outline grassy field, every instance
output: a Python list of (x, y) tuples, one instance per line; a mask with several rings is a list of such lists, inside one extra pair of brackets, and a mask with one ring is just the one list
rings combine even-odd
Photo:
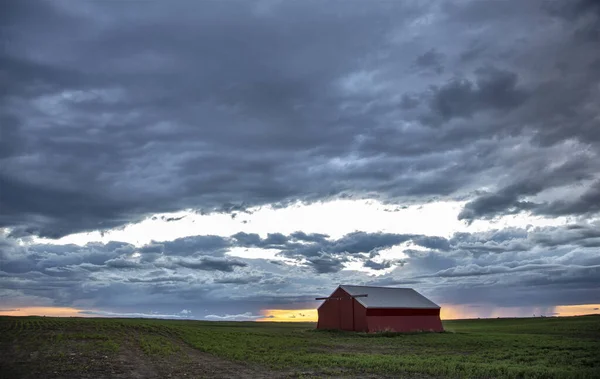
[(0, 317), (0, 377), (12, 378), (67, 377), (71, 378), (132, 377), (253, 377), (257, 378), (330, 376), (427, 378), (432, 377), (507, 378), (600, 378), (600, 315), (563, 318), (461, 320), (444, 322), (446, 333), (408, 334), (371, 334), (325, 331), (316, 331), (313, 324), (289, 323), (212, 322), (138, 319), (103, 319), (24, 317)]

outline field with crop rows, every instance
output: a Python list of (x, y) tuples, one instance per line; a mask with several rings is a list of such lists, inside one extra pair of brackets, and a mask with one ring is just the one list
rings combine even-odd
[(293, 323), (210, 322), (173, 320), (25, 317), (0, 317), (0, 378), (238, 378), (343, 377), (370, 378), (397, 377), (414, 378), (600, 378), (600, 315), (562, 318), (460, 320), (443, 322), (447, 332), (418, 334), (371, 334), (314, 330), (314, 324)]

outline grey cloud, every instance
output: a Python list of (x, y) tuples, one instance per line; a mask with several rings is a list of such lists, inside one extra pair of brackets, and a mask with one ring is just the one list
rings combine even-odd
[(474, 60), (479, 56), (486, 50), (486, 46), (485, 46), (480, 43), (472, 43), (465, 51), (461, 52), (459, 56), (459, 60), (464, 63), (467, 63)]
[(208, 257), (201, 257), (200, 259), (196, 259), (192, 260), (188, 259), (180, 259), (175, 261), (174, 263), (179, 266), (192, 269), (198, 270), (215, 271), (232, 272), (237, 267), (246, 267), (247, 263), (238, 260), (232, 259), (227, 259)]
[(593, 214), (600, 212), (600, 181), (595, 181), (585, 193), (573, 199), (565, 200), (559, 200), (548, 203), (540, 204), (534, 211), (536, 214), (550, 216), (578, 215)]
[(376, 270), (383, 270), (392, 267), (395, 263), (396, 262), (392, 261), (385, 260), (381, 262), (376, 262), (372, 260), (368, 260), (364, 262), (364, 267), (370, 268)]
[[(358, 232), (350, 233), (336, 240), (328, 239), (326, 235), (320, 234), (308, 234), (300, 232), (295, 232), (288, 236), (277, 233), (273, 234), (267, 234), (267, 238), (262, 238), (257, 234), (250, 234), (241, 232), (232, 236), (235, 241), (235, 246), (278, 249), (281, 254), (287, 257), (294, 258), (305, 258), (316, 257), (326, 254), (346, 254), (355, 255), (363, 253), (369, 253), (376, 254), (377, 250), (388, 248), (409, 240), (414, 236), (411, 235), (398, 234), (388, 233), (372, 233)], [(305, 243), (297, 243), (302, 240)]]
[(343, 256), (339, 256), (328, 254), (319, 254), (321, 255), (308, 257), (307, 260), (310, 265), (318, 274), (335, 273), (343, 269), (344, 265), (347, 260), (347, 258)]
[(380, 279), (367, 281), (362, 284), (367, 285), (375, 286), (408, 287), (413, 287), (417, 286), (424, 281), (417, 279), (410, 279), (400, 280), (389, 277), (385, 277)]
[(300, 248), (295, 252), (310, 254), (317, 251), (322, 251), (332, 253), (347, 253), (353, 255), (360, 253), (369, 253), (379, 249), (388, 248), (402, 243), (411, 239), (412, 235), (385, 233), (376, 233), (354, 232), (348, 234), (337, 240), (330, 242), (318, 247)]
[[(60, 18), (67, 12), (58, 3), (44, 2), (47, 18), (38, 24), (28, 24), (42, 8), (14, 6), (20, 10), (3, 28), (14, 40), (31, 46), (44, 43), (44, 33), (33, 33), (33, 29), (52, 28), (53, 41), (61, 38), (64, 63), (31, 62), (28, 71), (15, 75), (26, 64), (10, 65), (15, 87), (32, 88), (40, 72), (46, 71), (45, 93), (58, 96), (64, 117), (50, 120), (44, 110), (37, 112), (45, 122), (54, 123), (54, 138), (46, 139), (41, 155), (54, 150), (61, 152), (40, 167), (20, 167), (26, 170), (63, 170), (65, 177), (50, 186), (48, 177), (40, 177), (35, 183), (20, 179), (18, 158), (40, 143), (28, 129), (28, 145), (9, 157), (12, 175), (3, 180), (2, 205), (8, 216), (0, 222), (4, 226), (32, 225), (36, 234), (55, 238), (77, 230), (109, 228), (137, 220), (151, 212), (174, 210), (186, 205), (201, 210), (230, 212), (246, 209), (246, 197), (250, 205), (281, 202), (302, 197), (302, 193), (285, 183), (297, 180), (274, 180), (292, 164), (275, 146), (286, 147), (308, 161), (315, 160), (303, 150), (320, 139), (313, 121), (305, 119), (293, 108), (299, 105), (313, 109), (323, 103), (311, 97), (320, 92), (319, 83), (327, 84), (341, 73), (356, 66), (351, 57), (373, 47), (373, 38), (385, 32), (370, 29), (370, 20), (393, 21), (387, 10), (368, 8), (358, 11), (348, 8), (339, 20), (325, 9), (289, 4), (276, 8), (277, 17), (253, 16), (249, 4), (211, 5), (194, 14), (205, 14), (201, 19), (189, 19), (190, 9), (200, 6), (189, 1), (177, 7), (173, 18), (165, 18), (159, 7), (145, 8), (145, 18), (130, 6), (123, 13), (111, 4), (89, 4), (70, 9), (67, 23)], [(171, 156), (179, 161), (170, 172), (181, 179), (164, 182), (151, 167), (161, 155), (167, 165)], [(31, 93), (19, 94), (12, 92), (2, 108), (4, 114), (17, 103), (29, 107), (41, 94), (31, 89)], [(73, 135), (73, 118), (84, 118), (94, 135), (94, 142), (84, 135)], [(139, 162), (147, 168), (151, 185), (129, 174)], [(131, 141), (137, 140), (134, 149), (127, 145), (126, 138), (114, 138), (119, 131), (132, 130)], [(38, 203), (20, 203), (16, 195), (30, 192), (30, 199), (46, 199)], [(118, 11), (112, 28), (102, 28), (102, 17), (111, 17)], [(30, 212), (44, 215), (53, 222), (38, 224)], [(283, 35), (272, 32), (284, 24), (291, 29)], [(228, 19), (227, 28), (213, 24), (214, 19)], [(77, 24), (79, 39), (66, 38)], [(65, 97), (60, 94), (82, 89), (87, 92)], [(139, 59), (147, 59), (143, 70), (133, 63)], [(310, 63), (314, 53), (324, 60), (318, 64)], [(98, 112), (111, 116), (106, 121), (92, 115)], [(11, 59), (28, 60), (11, 50)], [(234, 129), (239, 131), (240, 140), (229, 138)], [(349, 32), (356, 33), (352, 39), (337, 38)], [(59, 66), (63, 77), (51, 70), (53, 65)], [(131, 128), (114, 128), (115, 123), (128, 124)], [(335, 54), (328, 47), (334, 40), (337, 47)], [(65, 189), (66, 182), (76, 183), (75, 188)], [(75, 217), (84, 221), (74, 225), (70, 220)], [(279, 75), (272, 67), (286, 67)], [(102, 65), (95, 64), (100, 56), (106, 58)], [(188, 140), (188, 147), (178, 143), (183, 138)], [(176, 145), (181, 156), (171, 155)], [(281, 129), (282, 122), (296, 128)], [(311, 22), (292, 22), (309, 17)], [(20, 121), (25, 115), (10, 115)], [(101, 157), (92, 165), (91, 156)], [(131, 177), (127, 184), (118, 178)], [(94, 18), (83, 8), (91, 8)], [(208, 145), (201, 147), (200, 136)], [(339, 138), (340, 130), (330, 137)], [(266, 149), (270, 156), (260, 156)], [(228, 144), (232, 149), (220, 149)]]
[[(3, 13), (2, 32), (10, 42), (0, 55), (6, 78), (1, 95), (0, 114), (3, 124), (1, 157), (4, 170), (0, 179), (0, 227), (9, 227), (13, 236), (39, 235), (54, 238), (80, 231), (105, 230), (136, 222), (157, 213), (189, 209), (237, 214), (262, 205), (285, 206), (298, 200), (306, 202), (374, 196), (394, 204), (471, 197), (474, 189), (510, 186), (510, 180), (500, 181), (498, 171), (512, 173), (510, 160), (497, 154), (517, 138), (531, 141), (530, 152), (547, 163), (552, 161), (552, 146), (571, 138), (585, 145), (598, 143), (595, 79), (600, 77), (598, 52), (589, 46), (598, 17), (597, 8), (585, 1), (553, 13), (536, 1), (497, 4), (472, 1), (435, 8), (419, 3), (354, 4), (332, 11), (318, 2), (283, 2), (262, 13), (250, 3), (205, 4), (183, 1), (165, 13), (164, 3), (141, 8), (140, 4), (88, 3), (67, 8), (60, 2), (43, 1), (35, 7), (11, 0)], [(432, 15), (431, 22), (412, 40), (413, 20)], [(544, 214), (577, 212), (578, 208), (553, 205)], [(509, 203), (507, 213), (529, 210), (528, 202)], [(422, 75), (411, 66), (441, 72), (442, 53), (444, 71), (439, 75)], [(487, 25), (475, 38), (466, 25)], [(598, 161), (596, 150), (590, 149), (589, 162)], [(573, 154), (581, 146), (571, 146), (564, 154)], [(348, 161), (344, 169), (331, 162)], [(598, 172), (595, 163), (587, 173)], [(531, 24), (545, 25), (532, 31)]]
[(471, 264), (471, 265), (456, 267), (440, 271), (432, 275), (435, 277), (459, 277), (480, 276), (502, 274), (508, 274), (516, 272), (543, 270), (550, 270), (558, 268), (562, 268), (562, 266), (549, 264), (550, 265), (524, 265), (515, 267), (505, 266), (487, 266), (483, 267), (476, 264)]
[(600, 229), (598, 223), (584, 224), (571, 224), (564, 228), (554, 228), (550, 227), (540, 228), (535, 228), (528, 233), (529, 239), (536, 244), (546, 247), (554, 247), (564, 245), (576, 245), (584, 247), (597, 247), (600, 236)]
[(600, 6), (597, 1), (591, 0), (580, 0), (566, 3), (554, 2), (547, 2), (545, 8), (548, 12), (556, 17), (561, 18), (576, 24), (574, 35), (579, 38), (592, 41), (598, 41), (600, 38)]
[(112, 259), (105, 262), (108, 267), (117, 268), (122, 268), (126, 269), (131, 268), (136, 268), (140, 267), (140, 264), (134, 261), (122, 258), (115, 258), (117, 259)]
[(254, 233), (250, 233), (240, 232), (238, 233), (233, 235), (232, 237), (236, 239), (240, 244), (248, 246), (256, 246), (260, 245), (262, 241), (261, 237), (258, 234)]
[(175, 217), (164, 217), (163, 215), (162, 219), (167, 222), (172, 222), (181, 220), (185, 218), (185, 216)]
[[(431, 106), (434, 116), (438, 115), (444, 122), (456, 117), (469, 118), (476, 112), (489, 109), (507, 111), (520, 105), (527, 99), (528, 95), (526, 91), (518, 87), (518, 77), (515, 73), (491, 67), (486, 67), (476, 70), (477, 78), (475, 82), (462, 78), (455, 78), (440, 87), (434, 87)], [(433, 122), (440, 122), (434, 118)]]
[(449, 241), (446, 238), (434, 236), (421, 236), (414, 239), (414, 243), (418, 245), (429, 249), (448, 250), (450, 247)]
[(261, 280), (261, 277), (257, 276), (251, 276), (247, 277), (228, 277), (216, 279), (214, 282), (216, 283), (223, 284), (246, 284), (254, 282), (257, 282)]
[(435, 73), (440, 74), (442, 73), (444, 69), (442, 64), (443, 62), (444, 55), (440, 53), (434, 49), (430, 49), (430, 50), (417, 57), (415, 61), (415, 64), (424, 69), (433, 70)]
[(289, 236), (297, 240), (308, 242), (319, 242), (321, 243), (325, 241), (329, 236), (325, 234), (315, 233), (307, 234), (303, 232), (299, 231), (293, 233)]
[[(563, 184), (593, 178), (587, 159), (575, 157), (558, 167), (550, 168), (540, 168), (533, 178), (526, 173), (520, 174), (524, 177), (517, 179), (513, 179), (513, 183), (493, 193), (485, 194), (466, 204), (464, 208), (459, 215), (459, 219), (469, 221), (480, 218), (492, 218), (499, 215), (517, 213), (526, 210), (536, 213), (551, 213), (554, 208), (555, 214), (577, 214), (595, 211), (593, 201), (597, 195), (594, 188), (572, 203), (556, 202), (551, 205), (539, 204), (522, 199), (526, 196), (534, 196), (546, 189), (563, 186)], [(569, 208), (569, 210), (561, 213), (561, 209)], [(586, 205), (591, 208), (583, 209)]]
[(179, 238), (172, 241), (165, 241), (159, 244), (161, 247), (161, 251), (166, 255), (190, 255), (198, 253), (209, 254), (214, 256), (218, 255), (222, 255), (233, 245), (229, 239), (223, 237), (212, 235), (198, 235), (200, 236), (195, 236)]
[(402, 97), (400, 104), (400, 107), (405, 110), (408, 110), (416, 108), (419, 104), (420, 103), (420, 99), (418, 96), (414, 95), (404, 94)]
[(128, 278), (126, 282), (137, 283), (150, 283), (173, 282), (189, 282), (193, 280), (193, 277), (189, 276), (174, 275), (166, 273), (165, 272), (165, 276), (159, 276), (155, 277), (151, 276), (141, 277), (136, 277)]
[(262, 242), (266, 245), (282, 245), (288, 242), (288, 237), (280, 233), (269, 233), (266, 239)]
[(140, 248), (139, 251), (140, 253), (144, 254), (163, 253), (165, 248), (164, 244), (157, 244), (151, 243)]

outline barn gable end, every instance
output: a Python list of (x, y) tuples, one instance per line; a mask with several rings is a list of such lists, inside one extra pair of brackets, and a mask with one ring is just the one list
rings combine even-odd
[(367, 331), (366, 312), (366, 308), (341, 287), (338, 287), (329, 297), (334, 299), (323, 302), (318, 309), (318, 320), (317, 329), (335, 329), (353, 331)]

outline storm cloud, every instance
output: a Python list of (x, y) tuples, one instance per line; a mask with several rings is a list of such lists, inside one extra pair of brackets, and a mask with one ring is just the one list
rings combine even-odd
[[(6, 42), (0, 52), (0, 293), (13, 301), (11, 308), (30, 302), (103, 307), (107, 313), (150, 314), (151, 304), (160, 304), (160, 314), (178, 314), (182, 308), (218, 319), (257, 318), (260, 304), (304, 303), (345, 279), (355, 282), (416, 285), (438, 299), (458, 302), (484, 298), (505, 305), (526, 304), (532, 297), (547, 305), (577, 301), (600, 302), (590, 289), (597, 288), (600, 203), (600, 11), (597, 1), (548, 2), (544, 1), (349, 2), (330, 4), (319, 1), (131, 2), (7, 1), (0, 15), (0, 33)], [(157, 214), (185, 211), (190, 214), (222, 215), (245, 224), (259, 208), (288, 209), (292, 204), (321, 204), (338, 199), (374, 199), (394, 209), (437, 202), (461, 203), (457, 218), (468, 227), (499, 221), (494, 229), (444, 235), (355, 231), (332, 237), (327, 230), (253, 233), (241, 228), (215, 235), (194, 227), (187, 237), (142, 244), (115, 242), (57, 245), (49, 241), (78, 233), (118, 230), (151, 219), (177, 226), (193, 217)], [(228, 308), (218, 300), (233, 286), (246, 289), (245, 312)], [(504, 227), (499, 219), (526, 217), (556, 226)], [(219, 315), (192, 305), (201, 298), (207, 309), (220, 303)], [(501, 288), (514, 288), (519, 295), (511, 299)], [(249, 258), (256, 249), (273, 256)]]
[[(566, 178), (562, 186), (583, 185), (598, 172), (598, 121), (600, 54), (591, 46), (599, 15), (591, 1), (559, 11), (540, 1), (503, 5), (473, 1), (436, 7), (408, 2), (372, 5), (356, 1), (342, 7), (329, 7), (317, 2), (233, 2), (209, 4), (183, 1), (174, 6), (159, 3), (146, 7), (112, 2), (77, 4), (43, 1), (36, 5), (10, 0), (3, 11), (2, 33), (11, 41), (2, 52), (3, 88), (0, 109), (2, 120), (1, 226), (12, 228), (14, 235), (31, 234), (57, 238), (77, 231), (107, 229), (138, 221), (153, 213), (190, 209), (232, 212), (254, 206), (374, 194), (393, 202), (419, 201), (430, 197), (464, 198), (483, 186), (493, 191), (468, 205), (462, 218), (469, 219), (519, 212), (569, 215), (599, 211), (585, 206), (595, 199), (595, 186), (580, 198), (540, 206), (531, 198), (553, 186), (536, 169), (538, 164), (551, 165), (556, 147), (570, 141), (561, 151), (564, 160), (584, 149), (588, 155), (578, 158), (580, 175)], [(518, 174), (527, 171), (538, 187), (524, 186)], [(439, 73), (429, 77), (408, 68), (416, 66)], [(485, 23), (486, 31), (475, 35), (470, 31)], [(518, 137), (521, 147), (505, 156)], [(434, 20), (425, 28), (415, 20)], [(538, 156), (538, 162), (528, 163), (528, 156)], [(517, 168), (511, 164), (512, 159), (523, 161)], [(494, 175), (503, 169), (507, 177)]]

